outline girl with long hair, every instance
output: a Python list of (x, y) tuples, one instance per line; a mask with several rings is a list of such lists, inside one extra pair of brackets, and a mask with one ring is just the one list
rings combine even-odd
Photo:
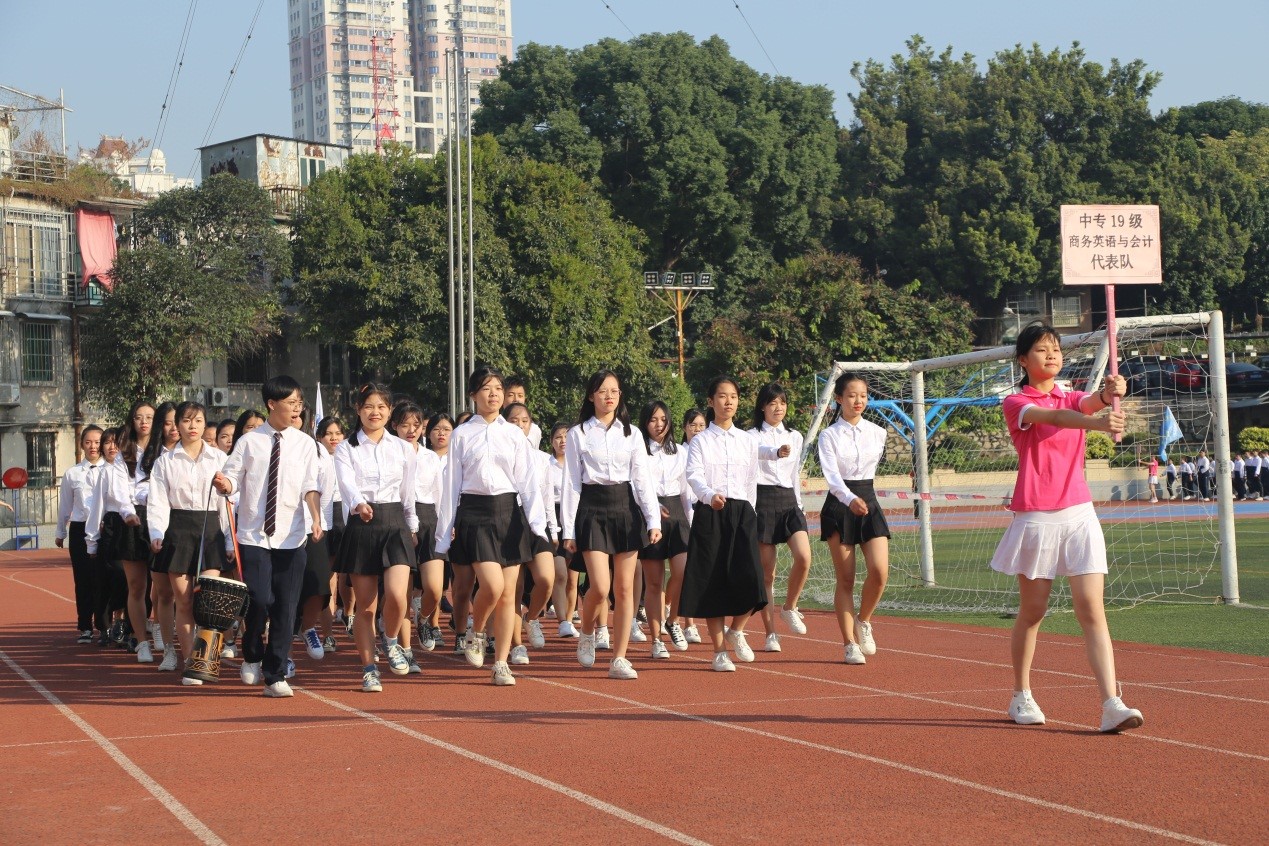
[[(528, 408), (520, 401), (504, 406), (503, 413), (507, 420), (523, 430), (530, 443), (530, 457), (535, 463), (546, 520), (547, 536), (542, 538), (535, 536), (532, 540), (532, 557), (521, 569), (520, 579), (521, 585), (517, 587), (517, 595), (522, 596), (526, 571), (532, 579), (532, 586), (524, 617), (530, 644), (535, 650), (545, 647), (545, 639), (539, 618), (551, 596), (555, 573), (554, 560), (554, 547), (550, 539), (558, 536), (559, 530), (555, 520), (555, 501), (550, 476), (550, 457), (535, 446), (532, 437), (533, 420)], [(521, 631), (519, 625), (513, 629), (513, 645), (508, 661), (515, 666), (529, 664), (528, 650), (521, 642)], [(537, 436), (540, 442), (540, 429)]]
[(662, 632), (668, 632), (676, 649), (687, 649), (687, 644), (677, 623), (665, 624), (666, 610), (665, 569), (668, 562), (671, 574), (669, 603), (672, 612), (677, 611), (684, 569), (686, 565), (690, 526), (691, 491), (686, 478), (687, 450), (676, 445), (670, 411), (664, 402), (654, 401), (646, 404), (641, 411), (639, 427), (643, 435), (662, 519), (662, 536), (659, 542), (644, 547), (639, 555), (644, 582), (645, 607), (651, 632), (651, 656), (655, 659), (666, 659), (670, 655), (662, 639)]

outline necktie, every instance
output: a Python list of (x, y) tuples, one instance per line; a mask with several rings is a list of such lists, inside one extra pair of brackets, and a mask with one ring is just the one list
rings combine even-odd
[(276, 528), (276, 515), (281, 444), (281, 432), (274, 432), (269, 464), (265, 513), (264, 529), (266, 536), (272, 536)]

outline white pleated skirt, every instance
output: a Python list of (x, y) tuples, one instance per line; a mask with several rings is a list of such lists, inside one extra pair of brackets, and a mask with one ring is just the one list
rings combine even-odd
[(1010, 575), (1022, 575), (1030, 579), (1053, 579), (1059, 576), (1074, 576), (1108, 572), (1105, 538), (1093, 505), (1089, 502), (1053, 511), (1016, 512), (997, 548), (990, 565), (993, 570)]

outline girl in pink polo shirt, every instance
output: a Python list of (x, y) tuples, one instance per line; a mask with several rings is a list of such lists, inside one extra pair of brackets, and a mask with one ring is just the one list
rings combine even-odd
[(991, 562), (992, 569), (1017, 576), (1020, 598), (1011, 646), (1015, 688), (1008, 715), (1020, 725), (1040, 725), (1046, 720), (1031, 694), (1029, 675), (1040, 625), (1045, 615), (1054, 578), (1062, 574), (1068, 578), (1075, 614), (1085, 635), (1087, 655), (1103, 700), (1101, 732), (1114, 732), (1142, 725), (1142, 712), (1127, 707), (1118, 696), (1112, 644), (1103, 605), (1104, 578), (1108, 571), (1105, 541), (1084, 475), (1085, 429), (1122, 434), (1126, 423), (1122, 410), (1094, 417), (1126, 393), (1126, 381), (1120, 376), (1108, 377), (1099, 393), (1065, 392), (1054, 382), (1064, 363), (1059, 335), (1050, 325), (1036, 322), (1028, 325), (1020, 334), (1016, 346), (1018, 361), (1024, 372), (1020, 391), (1005, 398), (1003, 408), (1008, 430), (1019, 457), (1019, 471), (1010, 508), (1015, 512)]

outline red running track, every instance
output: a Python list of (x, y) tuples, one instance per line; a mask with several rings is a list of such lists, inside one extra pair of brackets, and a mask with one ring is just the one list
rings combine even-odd
[(808, 636), (783, 635), (784, 648), (730, 674), (712, 673), (702, 646), (653, 664), (642, 648), (630, 652), (641, 678), (622, 683), (576, 664), (574, 642), (549, 639), (511, 689), (490, 686), (488, 669), (474, 671), (446, 652), (420, 655), (424, 676), (385, 676), (382, 695), (359, 693), (360, 674), (347, 639), (321, 663), (299, 651), (294, 699), (270, 700), (235, 679), (193, 689), (120, 651), (74, 644), (71, 576), (64, 552), (0, 552), (0, 695), (5, 706), (0, 724), (0, 842), (7, 844), (372, 843), (823, 843), (1242, 843), (1264, 842), (1269, 826), (1269, 660), (1120, 643), (1117, 654), (1126, 699), (1146, 713), (1144, 729), (1114, 737), (1094, 732), (1100, 709), (1079, 639), (1044, 635), (1038, 655), (1035, 692), (1050, 721), (1046, 727), (1017, 727), (1004, 716), (1010, 689), (1007, 632), (878, 618), (879, 653), (863, 667), (844, 666), (834, 621), (827, 613), (807, 613)]

